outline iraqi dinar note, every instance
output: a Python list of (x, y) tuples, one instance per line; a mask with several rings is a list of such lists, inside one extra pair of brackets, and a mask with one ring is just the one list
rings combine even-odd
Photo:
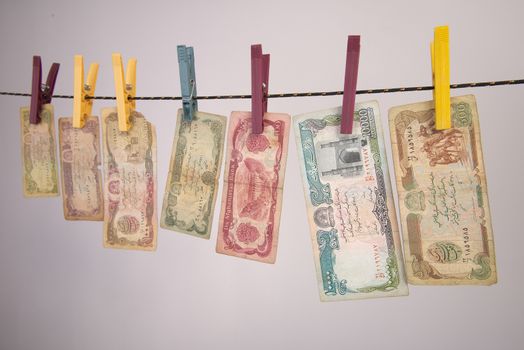
[(30, 124), (30, 111), (29, 107), (21, 107), (20, 112), (22, 161), (23, 165), (23, 192), (25, 197), (46, 197), (59, 195), (57, 166), (55, 133), (53, 112), (53, 106), (50, 104), (44, 104), (40, 113), (41, 121), (37, 124)]
[(378, 103), (374, 101), (355, 104), (353, 133), (349, 135), (340, 134), (341, 107), (296, 116), (293, 121), (303, 183), (320, 296), (322, 301), (329, 301), (407, 295), (408, 291), (403, 265), (400, 239), (385, 150)]
[(102, 121), (104, 161), (104, 247), (145, 250), (152, 250), (156, 249), (157, 233), (156, 194), (157, 189), (156, 174), (156, 136), (154, 126), (141, 114), (135, 111), (131, 112), (130, 120), (132, 125), (128, 132), (119, 132), (116, 108), (107, 108), (102, 110)]
[(195, 236), (209, 239), (212, 223), (219, 177), (221, 166), (225, 131), (227, 122), (226, 117), (197, 111), (192, 121), (184, 121), (183, 116), (183, 110), (179, 109), (174, 139), (160, 222), (162, 228), (185, 233)]
[(290, 123), (290, 116), (286, 114), (266, 113), (264, 117), (264, 129), (262, 134), (251, 134), (251, 112), (232, 112), (230, 120), (227, 141), (225, 172), (217, 244), (217, 252), (224, 254), (267, 263), (274, 263), (276, 258), (280, 216), (282, 203), (282, 188), (284, 179)]
[(435, 131), (433, 101), (395, 107), (389, 110), (389, 120), (402, 226), (403, 230), (406, 267), (409, 282), (415, 284), (466, 284), (489, 285), (497, 281), (494, 246), (484, 164), (481, 143), (478, 115), (474, 95), (451, 98), (452, 129)]
[(59, 151), (61, 171), (64, 216), (66, 220), (83, 220), (102, 221), (104, 216), (102, 185), (102, 176), (99, 168), (101, 160), (100, 151), (100, 142), (99, 121), (97, 117), (87, 117), (83, 128), (74, 128), (72, 118), (59, 118)]

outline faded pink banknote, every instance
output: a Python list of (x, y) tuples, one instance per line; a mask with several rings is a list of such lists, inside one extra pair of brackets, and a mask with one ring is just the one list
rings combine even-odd
[(102, 175), (99, 168), (101, 160), (100, 149), (100, 126), (98, 118), (94, 116), (89, 116), (83, 128), (73, 128), (73, 118), (59, 118), (59, 148), (61, 171), (64, 216), (66, 220), (85, 220), (102, 221), (104, 216), (103, 194), (102, 187)]
[(225, 254), (267, 263), (274, 263), (276, 258), (279, 225), (282, 201), (282, 188), (284, 179), (290, 123), (290, 116), (286, 114), (266, 113), (264, 117), (264, 132), (259, 135), (251, 133), (251, 112), (232, 112), (230, 120), (227, 144), (225, 173), (217, 247), (217, 252)]

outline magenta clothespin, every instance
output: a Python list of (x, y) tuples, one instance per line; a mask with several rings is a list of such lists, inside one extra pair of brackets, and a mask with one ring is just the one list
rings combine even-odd
[(356, 90), (358, 73), (358, 69), (360, 50), (360, 35), (348, 35), (345, 77), (343, 99), (341, 121), (341, 134), (351, 134), (353, 125), (355, 104)]
[(59, 68), (59, 63), (53, 63), (48, 74), (46, 84), (42, 86), (42, 71), (41, 56), (33, 56), (32, 86), (30, 110), (30, 124), (37, 124), (40, 122), (40, 118), (39, 114), (43, 105), (51, 102), (55, 84)]
[(263, 118), (264, 114), (267, 110), (268, 82), (269, 78), (269, 72), (270, 54), (262, 54), (262, 48), (261, 44), (251, 45), (251, 64), (252, 86), (252, 134), (261, 134), (263, 131)]

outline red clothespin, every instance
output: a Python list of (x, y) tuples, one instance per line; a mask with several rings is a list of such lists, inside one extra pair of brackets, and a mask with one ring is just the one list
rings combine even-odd
[(30, 124), (37, 124), (40, 122), (40, 118), (39, 114), (43, 105), (51, 103), (51, 101), (59, 68), (59, 63), (53, 63), (48, 74), (46, 84), (42, 86), (42, 71), (41, 56), (33, 56), (32, 86), (30, 110)]
[(355, 104), (356, 90), (358, 73), (358, 69), (360, 50), (360, 35), (348, 35), (345, 77), (343, 99), (341, 121), (341, 134), (351, 134), (353, 125)]
[(261, 134), (263, 131), (263, 118), (264, 114), (267, 110), (268, 82), (269, 78), (269, 72), (270, 54), (262, 54), (262, 48), (261, 44), (251, 45), (251, 64), (252, 86), (252, 134)]

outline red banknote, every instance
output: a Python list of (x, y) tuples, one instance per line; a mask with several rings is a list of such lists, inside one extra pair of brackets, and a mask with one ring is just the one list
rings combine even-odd
[(224, 181), (217, 247), (217, 252), (225, 254), (267, 263), (274, 263), (276, 258), (280, 216), (282, 204), (282, 188), (284, 180), (290, 122), (290, 116), (286, 114), (266, 113), (264, 117), (264, 130), (262, 134), (251, 134), (251, 112), (233, 112), (230, 119), (229, 132), (227, 141), (226, 160)]

